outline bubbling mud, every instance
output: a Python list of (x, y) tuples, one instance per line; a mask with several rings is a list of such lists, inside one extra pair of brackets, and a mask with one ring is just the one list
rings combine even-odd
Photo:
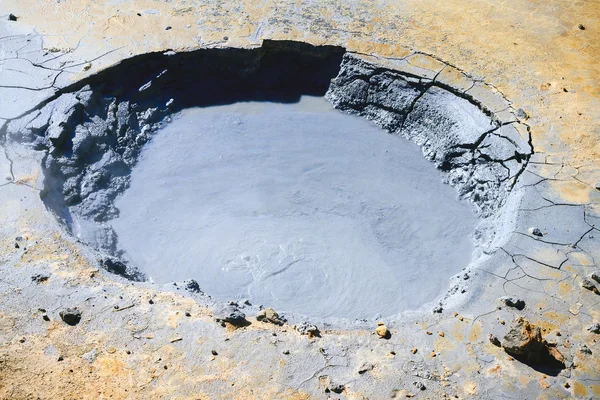
[(242, 102), (224, 106), (186, 109), (160, 130), (144, 148), (131, 176), (131, 186), (115, 201), (121, 215), (110, 222), (118, 237), (118, 246), (128, 262), (158, 284), (194, 278), (203, 290), (220, 300), (247, 299), (251, 302), (313, 317), (369, 318), (414, 309), (434, 300), (447, 288), (450, 277), (469, 264), (473, 250), (472, 235), (476, 220), (469, 204), (457, 200), (456, 190), (442, 182), (442, 173), (424, 158), (418, 146), (396, 135), (390, 135), (364, 119), (340, 113), (322, 98), (304, 96), (297, 104)]

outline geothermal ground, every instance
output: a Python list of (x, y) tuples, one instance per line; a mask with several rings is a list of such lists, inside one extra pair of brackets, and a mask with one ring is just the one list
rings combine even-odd
[(598, 2), (559, 3), (515, 1), (510, 4), (404, 1), (301, 3), (134, 1), (125, 2), (8, 0), (0, 4), (0, 284), (0, 398), (323, 399), (445, 398), (508, 399), (600, 398), (600, 92)]

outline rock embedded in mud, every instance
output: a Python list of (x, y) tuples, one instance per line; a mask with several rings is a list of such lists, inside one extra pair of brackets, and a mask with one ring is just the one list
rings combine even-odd
[(71, 326), (75, 326), (76, 325), (80, 322), (81, 318), (81, 312), (76, 308), (68, 308), (59, 312), (59, 314), (62, 320), (67, 324)]
[(600, 283), (600, 270), (599, 270), (591, 273), (590, 278), (595, 281), (599, 283)]
[(363, 374), (369, 371), (373, 370), (374, 366), (373, 364), (368, 362), (364, 362), (360, 367), (358, 370), (358, 373), (362, 375)]
[(583, 279), (581, 283), (581, 287), (585, 289), (589, 290), (595, 293), (598, 293), (598, 289), (597, 288), (593, 282), (587, 279)]
[(529, 228), (529, 233), (532, 235), (539, 237), (543, 237), (543, 233), (542, 232), (539, 228), (533, 227), (531, 228)]
[(518, 310), (523, 310), (525, 307), (525, 301), (524, 301), (520, 299), (508, 296), (504, 296), (499, 299), (499, 300), (505, 304), (506, 306), (515, 308)]
[(391, 333), (390, 332), (383, 322), (379, 322), (377, 327), (375, 331), (377, 335), (381, 338), (388, 339), (391, 337)]
[(316, 326), (311, 324), (307, 322), (303, 322), (295, 328), (301, 335), (307, 335), (310, 337), (320, 337), (320, 331)]
[(280, 317), (278, 313), (272, 308), (267, 308), (265, 309), (260, 311), (256, 318), (259, 321), (270, 323), (281, 326), (282, 325), (287, 321), (284, 318)]
[(242, 312), (236, 307), (231, 305), (216, 306), (212, 311), (216, 321), (224, 323), (228, 323), (236, 327), (246, 326), (250, 324), (246, 319), (246, 315)]
[(564, 357), (554, 345), (550, 344), (542, 338), (541, 329), (531, 324), (523, 318), (520, 317), (516, 319), (515, 324), (505, 336), (502, 342), (502, 346), (508, 354), (529, 365), (536, 365), (543, 364), (560, 369), (564, 368)]

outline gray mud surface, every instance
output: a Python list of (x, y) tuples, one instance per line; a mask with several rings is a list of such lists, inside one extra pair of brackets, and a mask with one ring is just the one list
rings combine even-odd
[(338, 112), (323, 98), (305, 97), (297, 104), (239, 103), (227, 106), (187, 109), (159, 131), (144, 149), (131, 175), (131, 186), (115, 203), (121, 215), (110, 222), (118, 237), (118, 245), (128, 263), (158, 284), (195, 278), (203, 289), (221, 301), (249, 299), (252, 303), (275, 307), (279, 310), (316, 317), (370, 318), (379, 314), (392, 315), (431, 302), (447, 288), (450, 277), (469, 264), (473, 248), (471, 238), (476, 220), (469, 204), (458, 200), (454, 188), (442, 183), (442, 173), (424, 158), (418, 146), (396, 135), (390, 135), (366, 120)]

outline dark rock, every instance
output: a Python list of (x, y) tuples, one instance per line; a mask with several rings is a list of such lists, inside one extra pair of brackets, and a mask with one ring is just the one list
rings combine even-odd
[(242, 327), (250, 325), (250, 322), (246, 320), (246, 315), (242, 312), (236, 307), (231, 305), (224, 305), (213, 308), (213, 315), (216, 321), (222, 323), (228, 323), (236, 327)]
[(374, 366), (372, 363), (366, 362), (362, 364), (358, 370), (359, 375), (360, 374), (364, 374), (366, 372), (373, 370)]
[(345, 386), (341, 384), (334, 383), (330, 383), (329, 387), (328, 385), (328, 390), (332, 392), (337, 394), (341, 394), (345, 389)]
[(18, 243), (15, 243), (14, 247), (17, 249), (21, 248), (20, 247)]
[(435, 306), (432, 311), (434, 313), (441, 313), (443, 312), (443, 308), (442, 305), (437, 305), (439, 306)]
[(495, 335), (491, 334), (488, 335), (488, 340), (495, 346), (499, 347), (501, 346), (501, 342), (500, 341)]
[(67, 324), (73, 326), (77, 325), (80, 322), (81, 318), (81, 313), (78, 309), (74, 308), (68, 308), (59, 312), (59, 314), (62, 320)]
[(543, 235), (542, 231), (538, 228), (533, 227), (529, 229), (530, 234), (531, 234), (538, 237), (543, 237)]
[(193, 280), (185, 281), (186, 285), (187, 286), (185, 286), (188, 291), (195, 293), (203, 293), (200, 288), (198, 282), (192, 279)]
[(525, 307), (525, 302), (522, 300), (517, 298), (506, 296), (500, 297), (500, 301), (504, 303), (506, 306), (515, 308), (519, 310), (523, 310)]
[(165, 30), (170, 30), (173, 28), (171, 26), (167, 26), (166, 28), (165, 26)]
[(587, 279), (583, 279), (581, 283), (581, 287), (588, 290), (595, 292), (593, 293), (598, 293), (598, 290), (593, 282)]
[(592, 353), (592, 351), (588, 348), (586, 344), (580, 344), (579, 349), (580, 352), (586, 354), (591, 355)]
[(585, 30), (585, 26), (581, 24), (579, 24), (578, 27), (578, 29), (583, 30)]
[(108, 271), (119, 275), (126, 276), (127, 274), (127, 268), (126, 264), (114, 257), (105, 257), (99, 260), (101, 266)]
[(594, 323), (588, 327), (587, 330), (592, 333), (600, 334), (600, 323)]
[(591, 279), (599, 283), (600, 283), (600, 270), (598, 271), (594, 271), (590, 276)]
[(32, 282), (34, 282), (38, 284), (45, 282), (49, 279), (49, 275), (43, 274), (37, 274), (31, 277)]
[(260, 311), (256, 318), (257, 318), (258, 321), (266, 322), (281, 326), (282, 325), (286, 322), (285, 318), (280, 317), (278, 313), (274, 311), (275, 310), (271, 308), (267, 308), (265, 309)]
[(314, 325), (311, 324), (307, 322), (303, 322), (295, 328), (301, 335), (307, 335), (310, 337), (321, 337), (319, 329)]
[(218, 354), (219, 353), (215, 350), (211, 350), (211, 354), (214, 356), (217, 356)]
[(17, 21), (18, 17), (17, 18), (14, 14), (10, 13), (8, 17), (8, 20), (13, 22)]
[(423, 391), (426, 390), (426, 387), (422, 382), (414, 381), (413, 384), (418, 389)]
[(42, 316), (43, 320), (48, 322), (50, 321), (50, 317), (49, 319), (48, 315), (44, 315)]

